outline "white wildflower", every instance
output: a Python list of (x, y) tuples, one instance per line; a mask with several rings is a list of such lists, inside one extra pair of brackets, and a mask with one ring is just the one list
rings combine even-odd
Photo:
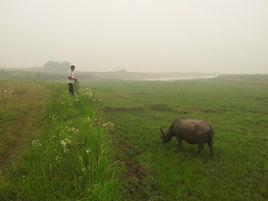
[(53, 113), (52, 112), (49, 116), (50, 119), (56, 120), (57, 119), (55, 114)]
[(107, 122), (105, 123), (101, 126), (106, 127), (112, 124), (111, 122)]
[(67, 131), (74, 134), (78, 134), (80, 130), (76, 128), (72, 127), (66, 127)]
[(59, 155), (57, 156), (56, 157), (56, 161), (60, 161), (64, 158), (63, 157)]
[(67, 147), (67, 145), (71, 144), (71, 140), (70, 140), (66, 138), (65, 139), (61, 141), (62, 146), (63, 150), (64, 153), (68, 153), (69, 151)]
[(15, 93), (14, 92), (14, 90), (13, 89), (9, 89), (8, 93), (11, 94)]
[(86, 119), (90, 124), (91, 121), (90, 117), (87, 117)]
[(41, 147), (42, 145), (38, 139), (37, 140), (33, 140), (32, 142), (32, 146), (35, 147)]
[(61, 141), (62, 146), (65, 147), (69, 144), (71, 144), (71, 140), (70, 140), (66, 138), (65, 139)]
[(114, 133), (115, 129), (114, 128), (114, 124), (110, 122), (107, 122), (102, 125), (103, 127), (106, 131), (106, 132), (110, 133)]

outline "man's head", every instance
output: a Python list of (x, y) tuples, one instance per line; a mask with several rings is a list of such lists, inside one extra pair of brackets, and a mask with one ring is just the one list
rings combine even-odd
[(75, 66), (73, 65), (70, 66), (70, 67), (73, 72), (75, 70)]

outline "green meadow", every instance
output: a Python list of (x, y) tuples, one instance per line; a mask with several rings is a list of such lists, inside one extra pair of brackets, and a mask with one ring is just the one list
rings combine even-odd
[[(98, 104), (98, 109), (106, 119), (113, 122), (116, 130), (114, 136), (119, 158), (124, 161), (124, 170), (122, 178), (126, 200), (160, 200), (164, 201), (181, 200), (205, 201), (224, 200), (228, 201), (233, 200), (267, 200), (268, 170), (267, 154), (268, 150), (268, 81), (267, 76), (223, 76), (215, 79), (171, 82), (114, 82), (98, 83), (94, 86), (97, 96), (101, 98), (102, 102)], [(202, 119), (206, 120), (212, 123), (215, 129), (214, 146), (215, 152), (211, 158), (207, 145), (201, 155), (197, 155), (197, 146), (183, 143), (183, 148), (179, 151), (174, 138), (169, 144), (162, 144), (160, 137), (160, 127), (167, 129), (175, 117)]]
[[(80, 90), (78, 95), (72, 97), (68, 95), (64, 84), (42, 81), (18, 80), (15, 75), (8, 81), (0, 81), (0, 201), (26, 201), (75, 201), (118, 201), (122, 200), (133, 201), (254, 201), (268, 200), (268, 179), (268, 75), (226, 75), (211, 79), (177, 81), (175, 82), (141, 81), (97, 80), (87, 83), (80, 82)], [(214, 144), (214, 154), (210, 156), (207, 145), (201, 154), (197, 154), (197, 145), (191, 145), (184, 142), (181, 150), (177, 147), (176, 140), (172, 139), (168, 144), (162, 144), (160, 137), (160, 128), (168, 129), (173, 119), (178, 117), (208, 120), (215, 127)], [(59, 81), (57, 76), (52, 78), (54, 82)]]

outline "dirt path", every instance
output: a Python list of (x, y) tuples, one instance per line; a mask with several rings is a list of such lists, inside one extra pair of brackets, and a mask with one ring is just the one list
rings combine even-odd
[(2, 170), (9, 166), (10, 163), (19, 160), (22, 154), (26, 147), (30, 145), (34, 137), (38, 135), (40, 123), (40, 117), (44, 103), (45, 98), (48, 96), (48, 91), (45, 86), (40, 85), (42, 84), (28, 83), (18, 83), (8, 81), (10, 82), (4, 82), (0, 84), (0, 152), (0, 170)]

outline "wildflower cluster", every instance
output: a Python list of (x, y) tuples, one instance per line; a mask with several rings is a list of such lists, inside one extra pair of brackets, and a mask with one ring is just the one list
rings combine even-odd
[(101, 124), (102, 119), (101, 118), (96, 116), (95, 114), (92, 118), (88, 117), (86, 119), (91, 125), (92, 127), (96, 127)]
[(57, 119), (55, 114), (53, 113), (51, 113), (48, 117), (53, 120), (56, 120)]
[(75, 101), (78, 102), (79, 102), (79, 97), (77, 93), (73, 94), (75, 95)]
[(64, 158), (62, 156), (58, 155), (56, 157), (56, 161), (60, 161)]
[(86, 121), (90, 123), (91, 123), (91, 118), (90, 117), (86, 117)]
[(68, 144), (69, 146), (71, 144), (71, 140), (67, 138), (65, 138), (65, 139), (61, 141), (61, 143), (64, 153), (68, 153), (69, 152), (68, 148)]
[(94, 103), (97, 101), (94, 94), (91, 89), (87, 88), (85, 90), (85, 95), (89, 96), (90, 101), (92, 101)]
[(32, 146), (35, 147), (41, 147), (42, 145), (38, 139), (32, 141)]
[(92, 151), (89, 149), (87, 149), (86, 152), (88, 154)]
[(85, 94), (89, 96), (91, 98), (95, 97), (94, 96), (94, 94), (91, 89), (87, 88), (85, 90)]
[(110, 122), (107, 122), (103, 124), (102, 123), (102, 127), (106, 130), (105, 131), (110, 134), (113, 133), (114, 133), (115, 129), (114, 128), (114, 124)]
[(102, 125), (104, 128), (109, 126), (113, 126), (113, 123), (109, 122), (107, 122)]
[(74, 134), (78, 134), (80, 130), (76, 128), (72, 127), (67, 127), (66, 125), (65, 129), (66, 128), (68, 132)]
[(4, 93), (5, 94), (10, 95), (15, 93), (15, 90), (13, 89), (0, 89), (0, 93)]
[(4, 95), (1, 95), (1, 99), (3, 99), (4, 105), (6, 104), (8, 100), (7, 100), (14, 92), (14, 90), (12, 89), (2, 89), (1, 91), (0, 89), (0, 94), (2, 94)]

